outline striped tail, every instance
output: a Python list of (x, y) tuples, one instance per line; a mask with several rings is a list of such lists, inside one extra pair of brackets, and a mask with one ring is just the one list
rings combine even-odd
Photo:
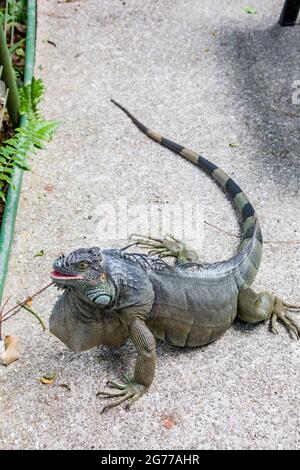
[(150, 138), (161, 145), (189, 160), (207, 172), (229, 195), (241, 215), (243, 222), (243, 230), (242, 239), (234, 256), (222, 263), (215, 263), (218, 267), (218, 271), (231, 270), (235, 272), (239, 287), (250, 286), (254, 280), (260, 264), (262, 252), (262, 236), (257, 216), (252, 205), (245, 194), (237, 184), (221, 169), (197, 153), (163, 137), (156, 132), (149, 129), (139, 121), (125, 108), (114, 100), (110, 100), (125, 113), (140, 130)]

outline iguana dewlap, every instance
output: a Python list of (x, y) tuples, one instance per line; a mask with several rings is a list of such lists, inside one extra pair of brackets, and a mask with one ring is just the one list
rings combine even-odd
[[(259, 267), (262, 253), (262, 236), (257, 216), (246, 195), (234, 181), (215, 165), (196, 153), (173, 142), (148, 129), (119, 104), (113, 102), (128, 115), (139, 129), (152, 139), (191, 161), (209, 174), (231, 197), (243, 219), (243, 237), (236, 253), (228, 260), (207, 264), (200, 263), (196, 253), (181, 242), (172, 238), (161, 240), (146, 238), (137, 240), (138, 245), (149, 248), (151, 254), (131, 253), (124, 249), (103, 249), (99, 248), (79, 249), (66, 256), (62, 256), (54, 262), (54, 270), (51, 277), (57, 286), (65, 290), (55, 305), (50, 318), (50, 331), (74, 351), (83, 351), (99, 345), (118, 346), (129, 336), (138, 352), (133, 379), (125, 383), (107, 382), (113, 390), (99, 393), (105, 397), (117, 397), (116, 401), (108, 405), (105, 409), (126, 401), (129, 406), (146, 392), (153, 381), (156, 362), (156, 352), (155, 337), (176, 346), (201, 346), (216, 340), (228, 329), (236, 317), (251, 323), (271, 319), (272, 332), (276, 332), (276, 322), (278, 318), (298, 337), (300, 333), (300, 328), (286, 311), (285, 307), (294, 308), (268, 292), (256, 293), (250, 288)], [(172, 255), (176, 261), (174, 267), (164, 263), (161, 257)]]

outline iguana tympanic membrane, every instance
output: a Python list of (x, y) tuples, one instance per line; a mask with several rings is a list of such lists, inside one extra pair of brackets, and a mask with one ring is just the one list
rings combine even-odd
[[(129, 336), (138, 352), (133, 378), (121, 383), (108, 381), (109, 390), (98, 393), (106, 398), (117, 397), (103, 409), (127, 402), (128, 408), (148, 390), (154, 378), (156, 362), (156, 338), (180, 347), (192, 347), (205, 345), (219, 338), (232, 324), (236, 317), (250, 323), (271, 319), (271, 330), (277, 334), (276, 323), (279, 318), (289, 331), (299, 337), (300, 329), (285, 308), (298, 308), (293, 305), (287, 304), (273, 294), (266, 292), (255, 293), (250, 287), (255, 277), (260, 264), (262, 251), (262, 236), (257, 216), (246, 195), (234, 181), (215, 165), (196, 153), (161, 136), (143, 125), (121, 105), (112, 101), (126, 113), (140, 130), (153, 140), (191, 161), (205, 171), (226, 191), (240, 213), (243, 221), (243, 233), (241, 242), (235, 254), (225, 261), (204, 264), (199, 261), (196, 253), (181, 242), (172, 238), (161, 240), (146, 238), (136, 240), (138, 245), (150, 248), (148, 254), (130, 252), (126, 249), (83, 248), (55, 260), (51, 279), (64, 291), (56, 303), (50, 318), (50, 331), (74, 351), (84, 351), (99, 345), (118, 346)], [(174, 256), (176, 262), (173, 266), (162, 261), (162, 256)]]

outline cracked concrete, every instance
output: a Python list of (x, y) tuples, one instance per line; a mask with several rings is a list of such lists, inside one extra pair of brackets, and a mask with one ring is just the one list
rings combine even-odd
[[(86, 0), (71, 2), (42, 1), (39, 6), (36, 74), (44, 79), (48, 92), (43, 106), (46, 117), (63, 120), (52, 143), (33, 160), (31, 173), (25, 175), (5, 295), (19, 300), (48, 283), (53, 257), (81, 246), (122, 245), (124, 240), (108, 240), (99, 229), (104, 204), (116, 204), (125, 197), (131, 208), (140, 203), (173, 204), (196, 200), (203, 208), (207, 221), (229, 232), (237, 233), (238, 227), (235, 214), (221, 191), (202, 173), (190, 164), (148, 140), (109, 101), (112, 96), (125, 105), (147, 125), (178, 142), (200, 152), (234, 177), (248, 195), (259, 215), (265, 240), (263, 260), (254, 288), (274, 291), (290, 302), (300, 302), (299, 283), (300, 250), (299, 145), (300, 104), (292, 104), (293, 82), (300, 79), (299, 55), (300, 51), (300, 27), (280, 28), (277, 23), (283, 2), (278, 0), (250, 1), (257, 10), (257, 15), (245, 14), (243, 0), (190, 0), (183, 2), (172, 0)], [(81, 354), (73, 353), (47, 332), (42, 333), (37, 323), (24, 312), (5, 324), (4, 332), (18, 334), (23, 345), (20, 361), (0, 370), (0, 449), (7, 449), (143, 449), (299, 449), (299, 345), (281, 326), (279, 336), (273, 336), (265, 323), (252, 327), (238, 322), (218, 341), (206, 347), (184, 351), (159, 343), (157, 369), (153, 387), (128, 414), (121, 406), (101, 416), (102, 402), (95, 395), (108, 378), (119, 378), (133, 369), (135, 354), (130, 342), (118, 349), (100, 348)], [(207, 261), (225, 258), (232, 253), (237, 243), (236, 239), (205, 225), (201, 256)], [(34, 306), (47, 322), (57, 293), (53, 288), (34, 301)], [(58, 375), (53, 385), (42, 385), (37, 378), (52, 371)], [(33, 256), (42, 249), (46, 252), (42, 258)]]

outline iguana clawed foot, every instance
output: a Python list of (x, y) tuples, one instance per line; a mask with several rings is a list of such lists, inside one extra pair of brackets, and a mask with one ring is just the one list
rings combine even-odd
[(183, 242), (170, 235), (163, 239), (158, 239), (144, 236), (140, 235), (133, 234), (129, 237), (135, 240), (137, 245), (143, 248), (149, 249), (148, 253), (149, 255), (154, 254), (161, 258), (168, 257), (172, 257), (176, 258), (176, 261), (180, 263), (191, 262), (198, 262), (198, 256), (195, 250), (189, 247)]
[(287, 308), (298, 309), (298, 307), (293, 305), (287, 304), (279, 298), (276, 296), (271, 317), (271, 331), (275, 334), (279, 333), (276, 327), (277, 320), (280, 320), (284, 325), (290, 334), (294, 334), (298, 340), (300, 336), (300, 327), (290, 315), (287, 311)]
[(271, 320), (271, 331), (276, 334), (279, 334), (276, 326), (278, 319), (282, 322), (290, 334), (294, 334), (298, 340), (300, 336), (300, 327), (288, 313), (287, 309), (291, 309), (300, 310), (300, 306), (286, 303), (278, 297), (266, 291), (258, 293), (256, 293), (250, 288), (240, 290), (238, 301), (238, 318), (249, 323), (255, 323), (266, 320)]
[(127, 401), (125, 408), (129, 410), (134, 402), (138, 400), (147, 390), (147, 388), (140, 384), (130, 381), (126, 383), (119, 383), (110, 380), (106, 382), (108, 386), (114, 390), (110, 391), (100, 391), (95, 395), (105, 398), (112, 398), (117, 397), (118, 399), (110, 403), (103, 408), (101, 413), (103, 413), (107, 410), (114, 407), (119, 405)]

